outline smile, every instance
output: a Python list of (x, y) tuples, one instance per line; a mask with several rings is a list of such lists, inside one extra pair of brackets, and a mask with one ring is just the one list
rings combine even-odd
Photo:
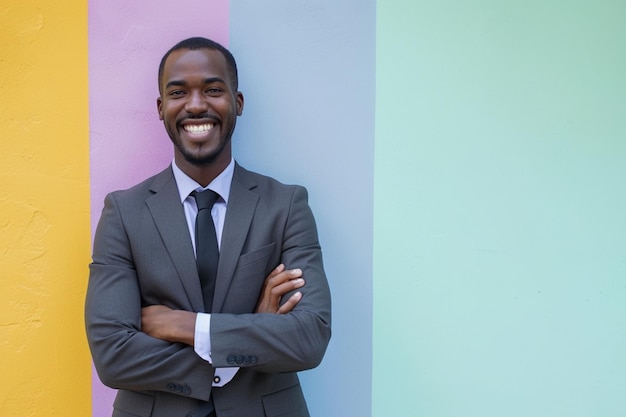
[(214, 126), (214, 124), (210, 123), (205, 123), (207, 124), (195, 125), (184, 125), (183, 128), (186, 132), (194, 134), (202, 134), (210, 131)]

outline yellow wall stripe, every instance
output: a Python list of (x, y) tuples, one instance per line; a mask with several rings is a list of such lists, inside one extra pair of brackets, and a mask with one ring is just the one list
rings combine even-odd
[(90, 249), (89, 204), (89, 157), (87, 35), (87, 2), (67, 1), (43, 2), (31, 0), (3, 1), (0, 11), (0, 204), (0, 370), (0, 416), (90, 416), (90, 361), (83, 328), (82, 312)]

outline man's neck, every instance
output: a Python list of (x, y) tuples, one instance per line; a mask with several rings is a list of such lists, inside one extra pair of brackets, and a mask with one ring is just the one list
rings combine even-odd
[(190, 163), (186, 160), (180, 161), (179, 158), (175, 157), (175, 163), (185, 174), (197, 182), (200, 186), (205, 187), (209, 184), (220, 174), (227, 168), (232, 158), (225, 159), (223, 162), (221, 159), (204, 165), (198, 165)]

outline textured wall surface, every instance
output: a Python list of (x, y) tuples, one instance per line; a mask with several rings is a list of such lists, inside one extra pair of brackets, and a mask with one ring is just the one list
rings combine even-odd
[(89, 226), (87, 44), (86, 4), (74, 2), (47, 2), (44, 6), (35, 1), (3, 1), (0, 7), (0, 227), (0, 416), (86, 416), (90, 409), (90, 362), (83, 330), (82, 309), (90, 249)]

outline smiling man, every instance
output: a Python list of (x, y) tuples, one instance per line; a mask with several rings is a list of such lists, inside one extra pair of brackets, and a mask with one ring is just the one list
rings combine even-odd
[(246, 170), (233, 161), (231, 137), (244, 106), (244, 97), (238, 90), (237, 65), (229, 50), (205, 38), (191, 38), (178, 43), (164, 55), (159, 68), (158, 114), (174, 146), (174, 162), (162, 172), (129, 189), (108, 194), (96, 233), (85, 310), (87, 335), (97, 371), (104, 384), (118, 389), (112, 416), (218, 416), (246, 417), (267, 416), (309, 416), (296, 372), (319, 365), (330, 339), (330, 296), (315, 225), (304, 187), (284, 185), (270, 178)]

